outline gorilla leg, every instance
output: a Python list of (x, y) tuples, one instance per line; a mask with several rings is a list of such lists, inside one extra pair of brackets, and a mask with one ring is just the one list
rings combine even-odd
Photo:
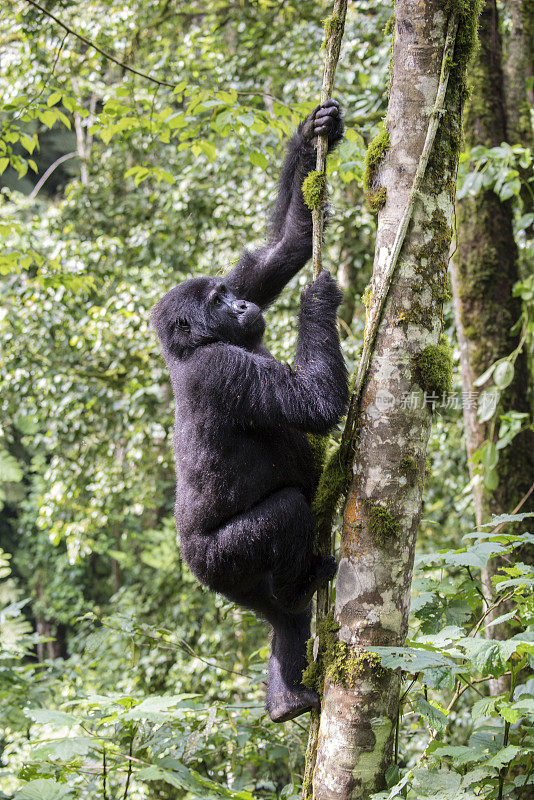
[(273, 595), (284, 609), (293, 613), (300, 613), (306, 609), (319, 585), (332, 578), (335, 573), (335, 559), (331, 557), (317, 557), (313, 555), (314, 524), (311, 509), (303, 494), (296, 488), (286, 488), (269, 496), (245, 512), (234, 517), (216, 531), (191, 534), (183, 538), (181, 548), (183, 556), (199, 580), (210, 588), (229, 596), (236, 591), (248, 594), (263, 576), (272, 576)]
[(310, 507), (300, 490), (288, 488), (271, 495), (246, 512), (235, 517), (216, 531), (183, 537), (181, 547), (183, 556), (201, 582), (238, 604), (255, 611), (273, 626), (272, 652), (269, 667), (267, 707), (272, 720), (281, 723), (320, 705), (318, 695), (302, 686), (302, 671), (306, 664), (306, 643), (310, 635), (311, 599), (318, 585), (335, 574), (335, 560), (314, 557), (312, 552), (314, 525)]
[(226, 594), (230, 599), (240, 605), (251, 609), (267, 620), (271, 624), (273, 631), (269, 664), (266, 708), (273, 722), (285, 722), (320, 706), (320, 699), (317, 693), (302, 686), (302, 672), (307, 665), (306, 644), (310, 637), (311, 605), (301, 614), (291, 614), (284, 610), (272, 594), (272, 581), (265, 577), (247, 593), (233, 591)]

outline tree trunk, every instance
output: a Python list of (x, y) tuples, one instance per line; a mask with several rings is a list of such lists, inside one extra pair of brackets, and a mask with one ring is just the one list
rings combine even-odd
[(527, 16), (527, 3), (522, 0), (507, 0), (505, 4), (509, 12), (511, 26), (507, 41), (507, 50), (504, 62), (506, 89), (506, 104), (509, 139), (511, 143), (520, 143), (531, 147), (533, 133), (531, 119), (530, 107), (527, 95), (527, 75), (532, 55), (533, 44), (531, 40), (533, 32), (529, 27)]
[[(390, 763), (398, 712), (400, 679), (398, 672), (382, 670), (376, 657), (361, 648), (374, 645), (402, 646), (407, 632), (413, 557), (420, 514), (427, 445), (432, 414), (424, 394), (447, 392), (450, 367), (448, 348), (440, 342), (461, 125), (461, 106), (465, 91), (465, 69), (475, 35), (477, 3), (463, 4), (443, 114), (422, 185), (417, 194), (411, 220), (381, 322), (363, 394), (357, 428), (353, 477), (345, 506), (334, 615), (339, 631), (325, 658), (325, 684), (313, 788), (316, 800), (357, 800), (385, 787), (385, 771)], [(373, 276), (373, 298), (380, 294), (395, 236), (408, 200), (425, 141), (440, 78), (448, 20), (441, 0), (396, 0), (393, 69), (386, 126), (391, 144), (373, 179), (373, 192), (378, 186), (386, 188), (386, 203), (379, 216)]]
[[(498, 426), (493, 419), (479, 423), (476, 406), (477, 388), (474, 383), (497, 359), (509, 356), (519, 343), (519, 337), (510, 331), (521, 315), (521, 302), (512, 296), (512, 289), (519, 277), (518, 254), (513, 234), (512, 217), (513, 210), (510, 201), (504, 202), (491, 190), (483, 190), (472, 198), (464, 198), (458, 206), (459, 246), (451, 267), (456, 324), (460, 349), (466, 438), (477, 526), (486, 522), (492, 513), (512, 512), (528, 491), (534, 474), (534, 435), (531, 430), (522, 432), (500, 454), (498, 466), (499, 484), (493, 492), (485, 488), (480, 469), (473, 463), (473, 456), (486, 440), (497, 441)], [(467, 109), (464, 130), (467, 145), (496, 146), (507, 140), (507, 126), (498, 19), (495, 0), (486, 0), (481, 15), (479, 32), (480, 46), (471, 69), (471, 100)], [(516, 360), (514, 379), (503, 395), (502, 406), (520, 412), (529, 412), (527, 397), (528, 377), (526, 355), (523, 351)], [(483, 585), (487, 603), (491, 602), (493, 594), (492, 577), (500, 566), (499, 560), (494, 558), (483, 572)], [(487, 633), (491, 638), (505, 639), (509, 634), (505, 626), (495, 626)], [(492, 687), (492, 693), (498, 693), (506, 687), (501, 683)], [(532, 500), (522, 508), (530, 511)], [(500, 607), (496, 616), (507, 610)], [(485, 385), (491, 385), (491, 377)]]

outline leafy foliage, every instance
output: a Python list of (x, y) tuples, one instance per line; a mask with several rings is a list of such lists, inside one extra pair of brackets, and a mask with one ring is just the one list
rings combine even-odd
[[(100, 49), (91, 47), (26, 2), (14, 0), (0, 9), (3, 64), (0, 121), (1, 336), (0, 525), (0, 794), (18, 800), (97, 797), (160, 800), (222, 797), (264, 800), (298, 797), (306, 726), (302, 718), (276, 729), (263, 714), (263, 684), (268, 647), (265, 630), (255, 619), (201, 590), (181, 563), (174, 533), (170, 391), (148, 322), (152, 304), (177, 281), (195, 274), (223, 272), (245, 242), (255, 245), (264, 234), (258, 220), (271, 199), (282, 140), (318, 99), (325, 4), (314, 2), (256, 3), (108, 2), (45, 4), (48, 10)], [(515, 800), (525, 800), (532, 784), (533, 686), (526, 668), (532, 665), (532, 568), (518, 557), (531, 539), (529, 517), (508, 516), (458, 542), (460, 530), (470, 530), (472, 513), (459, 409), (438, 410), (434, 420), (409, 641), (405, 648), (379, 653), (384, 666), (400, 666), (407, 676), (397, 762), (388, 769), (389, 797), (494, 798), (500, 783)], [(353, 367), (366, 321), (359, 298), (370, 278), (375, 220), (364, 204), (365, 153), (385, 113), (390, 41), (382, 32), (391, 12), (389, 4), (360, 0), (349, 12), (336, 83), (348, 120), (346, 138), (329, 162), (331, 216), (325, 258), (347, 290), (340, 324), (347, 361)], [(515, 205), (517, 239), (525, 266), (532, 260), (532, 214), (521, 199), (532, 183), (530, 150), (505, 145), (491, 150), (476, 147), (462, 159), (459, 193), (490, 188)], [(496, 439), (479, 454), (485, 481), (491, 486), (501, 452), (530, 421), (502, 402), (516, 360), (513, 354), (496, 364), (480, 385), (493, 390)], [(496, 642), (482, 637), (486, 622), (479, 570), (493, 554), (509, 559), (495, 582), (511, 638)], [(292, 358), (299, 290), (311, 277), (302, 274), (269, 315), (269, 346), (283, 360)], [(533, 281), (526, 268), (516, 291), (523, 303), (522, 344), (531, 353)], [(489, 697), (489, 678), (514, 674), (513, 690)], [(449, 339), (453, 333), (450, 307), (445, 310)]]

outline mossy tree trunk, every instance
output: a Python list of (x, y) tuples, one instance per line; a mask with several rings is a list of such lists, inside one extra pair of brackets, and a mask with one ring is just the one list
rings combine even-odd
[(527, 93), (527, 81), (534, 45), (532, 38), (534, 31), (529, 17), (534, 15), (532, 0), (506, 0), (505, 5), (510, 18), (510, 29), (507, 39), (506, 56), (504, 60), (506, 92), (505, 96), (509, 139), (511, 143), (520, 143), (531, 147), (533, 134), (530, 110)]
[(373, 193), (385, 188), (385, 204), (379, 215), (372, 288), (374, 298), (380, 294), (395, 236), (406, 205), (423, 148), (439, 83), (449, 15), (457, 9), (461, 16), (443, 116), (421, 188), (417, 195), (411, 220), (383, 314), (361, 402), (354, 451), (353, 475), (345, 506), (334, 616), (339, 627), (337, 644), (326, 643), (324, 694), (312, 795), (318, 800), (362, 800), (385, 786), (385, 772), (391, 761), (399, 701), (399, 673), (381, 670), (377, 659), (361, 649), (373, 645), (401, 646), (406, 638), (414, 548), (420, 515), (427, 446), (432, 414), (424, 393), (446, 391), (450, 373), (450, 354), (440, 340), (461, 126), (461, 106), (465, 90), (465, 69), (475, 35), (477, 8), (476, 1), (446, 6), (439, 0), (396, 0), (391, 89), (386, 123), (390, 145), (372, 176)]
[[(459, 244), (452, 268), (454, 304), (460, 352), (464, 403), (464, 419), (477, 525), (483, 523), (494, 513), (511, 512), (528, 492), (534, 473), (534, 434), (527, 430), (517, 436), (505, 450), (500, 451), (498, 467), (499, 484), (494, 491), (487, 491), (472, 459), (474, 454), (487, 439), (496, 440), (499, 427), (491, 421), (479, 422), (475, 399), (480, 389), (473, 384), (497, 359), (508, 356), (519, 344), (519, 337), (510, 331), (521, 315), (520, 301), (512, 296), (512, 289), (518, 278), (518, 254), (513, 235), (511, 203), (501, 201), (493, 191), (487, 190), (461, 201), (458, 206)], [(466, 113), (464, 131), (467, 145), (496, 146), (507, 140), (507, 121), (498, 19), (495, 0), (486, 0), (481, 15), (479, 32), (480, 46), (470, 71), (471, 97)], [(514, 379), (503, 395), (501, 408), (528, 413), (528, 373), (525, 352), (516, 359)], [(491, 561), (483, 577), (487, 602), (491, 602), (492, 592), (491, 577), (500, 564)], [(489, 634), (496, 639), (507, 635), (505, 627), (497, 626)], [(532, 497), (521, 507), (523, 511), (533, 508)], [(484, 386), (491, 386), (491, 376)], [(495, 615), (504, 613), (502, 606)]]

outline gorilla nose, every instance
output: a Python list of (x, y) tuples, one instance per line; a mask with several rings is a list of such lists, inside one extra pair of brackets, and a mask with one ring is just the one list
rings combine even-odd
[(233, 304), (234, 309), (239, 313), (242, 313), (246, 311), (248, 307), (248, 303), (246, 301), (242, 300), (236, 300)]

